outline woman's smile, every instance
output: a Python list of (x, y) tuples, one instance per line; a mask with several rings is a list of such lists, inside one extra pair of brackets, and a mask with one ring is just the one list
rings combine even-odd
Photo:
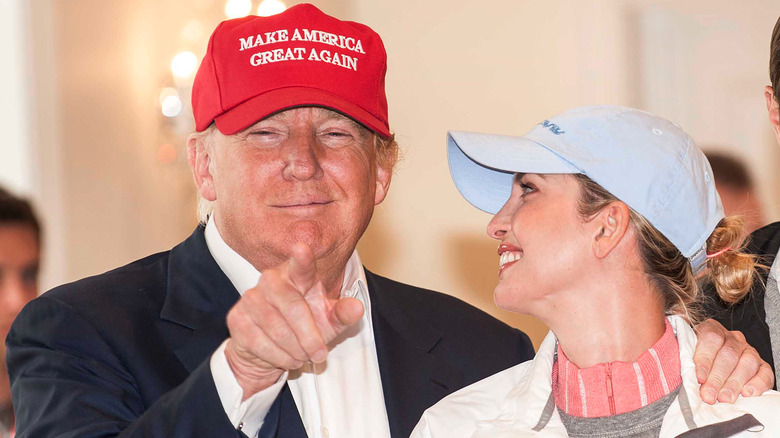
[(512, 245), (505, 243), (501, 243), (498, 248), (498, 253), (500, 262), (499, 277), (500, 279), (501, 274), (504, 270), (518, 261), (522, 258), (523, 254), (522, 249)]

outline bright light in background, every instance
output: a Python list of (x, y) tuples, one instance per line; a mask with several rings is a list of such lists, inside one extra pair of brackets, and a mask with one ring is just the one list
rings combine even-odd
[(163, 102), (161, 106), (163, 115), (167, 117), (174, 117), (178, 116), (181, 112), (182, 108), (182, 104), (181, 99), (177, 96), (168, 96)]
[(181, 113), (183, 105), (178, 93), (176, 89), (167, 87), (161, 91), (159, 99), (163, 115), (167, 117), (176, 117)]
[(225, 14), (229, 19), (242, 17), (246, 16), (251, 13), (252, 5), (251, 0), (228, 0), (225, 6)]
[(283, 12), (286, 8), (285, 4), (279, 0), (263, 0), (259, 5), (257, 9), (257, 16), (269, 16), (277, 14)]
[(197, 56), (191, 52), (183, 51), (174, 56), (171, 62), (171, 69), (174, 76), (181, 78), (187, 78), (193, 75), (193, 74), (197, 68), (198, 62)]

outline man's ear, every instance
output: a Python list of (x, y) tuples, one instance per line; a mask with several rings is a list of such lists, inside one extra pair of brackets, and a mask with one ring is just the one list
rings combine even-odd
[(780, 110), (777, 99), (775, 97), (772, 86), (765, 86), (765, 96), (766, 102), (769, 118), (770, 123), (774, 131), (779, 143), (780, 141)]
[(620, 201), (616, 201), (609, 204), (598, 213), (591, 222), (593, 226), (593, 241), (592, 246), (594, 254), (597, 258), (603, 259), (608, 256), (618, 245), (627, 233), (630, 223), (630, 211), (626, 204)]
[(376, 169), (376, 177), (375, 198), (374, 205), (379, 205), (385, 198), (389, 190), (390, 183), (392, 178), (393, 168), (392, 166), (384, 166), (378, 163), (375, 165)]
[(188, 136), (187, 143), (188, 161), (199, 193), (203, 198), (209, 201), (216, 201), (216, 193), (213, 176), (211, 172), (211, 158), (212, 148), (205, 143), (203, 134), (193, 133)]

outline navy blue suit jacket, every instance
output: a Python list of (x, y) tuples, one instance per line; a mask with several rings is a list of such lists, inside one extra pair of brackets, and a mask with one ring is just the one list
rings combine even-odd
[[(7, 361), (12, 384), (12, 395), (17, 417), (17, 438), (78, 437), (240, 437), (244, 435), (232, 426), (221, 405), (209, 367), (209, 356), (228, 335), (224, 317), (240, 296), (208, 252), (201, 226), (188, 239), (168, 252), (153, 255), (107, 273), (55, 288), (27, 305), (15, 321), (7, 340)], [(407, 437), (425, 409), (453, 391), (534, 356), (529, 337), (453, 297), (399, 283), (366, 271), (380, 371), (392, 438)], [(286, 385), (268, 415), (260, 435), (266, 437), (305, 437), (305, 430)], [(359, 407), (344, 415), (360, 415)]]

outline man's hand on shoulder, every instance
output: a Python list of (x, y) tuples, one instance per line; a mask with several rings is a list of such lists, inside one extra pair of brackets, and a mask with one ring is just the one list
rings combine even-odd
[(328, 344), (347, 328), (358, 322), (362, 316), (364, 309), (360, 301), (353, 298), (329, 299), (317, 274), (315, 258), (310, 248), (304, 244), (295, 244), (290, 260), (275, 268), (263, 271), (258, 284), (246, 292), (227, 315), (227, 324), (231, 336), (225, 349), (226, 358), (243, 391), (244, 400), (274, 384), (286, 370), (296, 369), (309, 361), (317, 363), (325, 361), (328, 351)]
[(701, 385), (700, 392), (702, 400), (712, 405), (717, 401), (729, 403), (734, 403), (739, 395), (748, 396), (757, 396), (772, 388), (774, 381), (774, 376), (770, 366), (762, 360), (757, 351), (747, 343), (743, 334), (738, 331), (728, 331), (719, 322), (709, 319), (696, 326), (698, 340), (693, 358), (696, 368), (697, 379)]

